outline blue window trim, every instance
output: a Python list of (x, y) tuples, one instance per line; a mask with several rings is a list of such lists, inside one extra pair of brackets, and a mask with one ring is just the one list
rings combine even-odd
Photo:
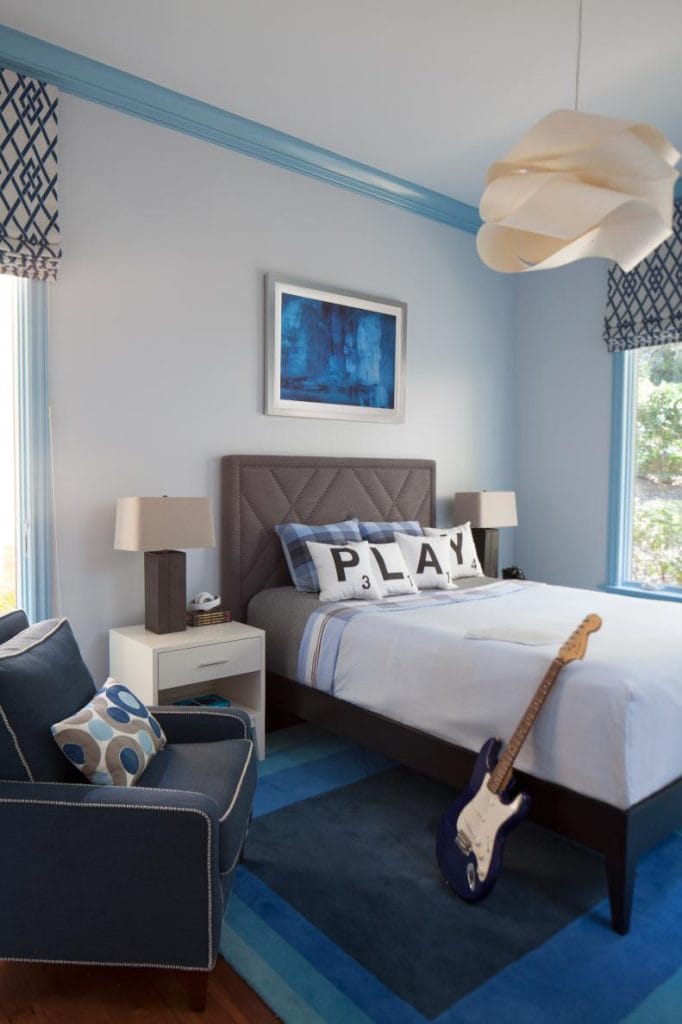
[(17, 280), (16, 393), (17, 399), (18, 499), (18, 589), (20, 602), (32, 622), (50, 617), (52, 602), (52, 546), (51, 453), (49, 419), (47, 350), (48, 290), (47, 283), (22, 278)]
[(631, 580), (631, 545), (634, 486), (634, 459), (636, 420), (635, 413), (636, 379), (636, 350), (613, 353), (612, 415), (608, 526), (607, 581), (603, 589), (610, 592), (645, 598), (672, 601), (682, 601), (682, 587), (650, 588)]

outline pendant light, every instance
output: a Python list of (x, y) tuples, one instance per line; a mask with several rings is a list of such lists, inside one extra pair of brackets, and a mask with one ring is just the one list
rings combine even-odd
[(582, 0), (578, 0), (578, 32), (574, 110), (556, 110), (539, 121), (506, 155), (489, 167), (479, 211), (484, 223), (477, 234), (477, 249), (482, 261), (492, 269), (508, 273), (552, 269), (583, 258), (602, 257), (617, 262), (624, 271), (629, 271), (671, 235), (675, 184), (679, 175), (675, 166), (681, 154), (656, 127), (578, 111), (582, 16)]

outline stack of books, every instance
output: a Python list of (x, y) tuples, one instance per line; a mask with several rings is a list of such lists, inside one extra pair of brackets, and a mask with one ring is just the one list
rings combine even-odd
[(230, 611), (226, 611), (219, 609), (215, 609), (208, 611), (187, 611), (187, 626), (202, 626), (228, 622), (232, 621), (232, 615)]

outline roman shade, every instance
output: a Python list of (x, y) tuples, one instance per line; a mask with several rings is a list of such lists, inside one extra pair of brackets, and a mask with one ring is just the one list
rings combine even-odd
[(679, 201), (675, 205), (672, 235), (628, 274), (615, 265), (609, 270), (607, 299), (603, 337), (610, 352), (682, 341), (682, 205)]
[(0, 172), (3, 178), (0, 193), (0, 272), (40, 280), (55, 280), (61, 254), (57, 202), (57, 117), (58, 93), (55, 87), (7, 69), (0, 69)]

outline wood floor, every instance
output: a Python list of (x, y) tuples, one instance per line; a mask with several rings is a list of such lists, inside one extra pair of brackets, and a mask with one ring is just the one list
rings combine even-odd
[(189, 1010), (187, 990), (181, 972), (145, 969), (113, 968), (28, 964), (0, 963), (0, 1023), (5, 1024), (125, 1024), (130, 1021), (151, 1024), (274, 1024), (279, 1020), (241, 978), (220, 957), (209, 979), (205, 1012), (200, 1015)]

